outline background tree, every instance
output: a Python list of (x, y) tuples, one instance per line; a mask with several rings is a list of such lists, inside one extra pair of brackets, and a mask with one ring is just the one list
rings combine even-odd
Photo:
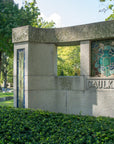
[(106, 21), (110, 20), (114, 20), (114, 0), (100, 0), (100, 2), (108, 3), (105, 5), (109, 5), (104, 8), (105, 11), (110, 10), (112, 11), (112, 15), (111, 13), (109, 17), (105, 19)]
[(12, 28), (18, 27), (21, 26), (30, 25), (34, 27), (45, 28), (49, 28), (54, 26), (54, 22), (48, 22), (44, 21), (42, 17), (40, 17), (40, 10), (36, 6), (35, 1), (34, 1), (30, 3), (25, 2), (25, 6), (20, 9), (18, 7), (13, 1), (11, 2), (6, 2), (8, 1), (1, 0), (0, 3), (0, 51), (7, 53), (7, 55), (9, 55), (13, 53), (12, 36)]
[[(13, 52), (12, 35), (12, 28), (18, 27), (21, 26), (30, 25), (34, 27), (45, 28), (49, 28), (54, 27), (54, 23), (53, 21), (49, 22), (43, 20), (43, 19), (40, 15), (40, 11), (38, 7), (36, 5), (35, 1), (28, 3), (29, 2), (25, 2), (25, 5), (20, 9), (19, 9), (17, 4), (15, 4), (13, 0), (12, 1), (0, 0), (0, 76), (2, 71), (3, 78), (6, 84), (7, 80), (7, 74), (5, 73), (8, 73), (8, 67), (13, 67), (8, 65), (12, 65), (11, 59), (13, 62), (12, 56), (13, 58)], [(10, 62), (9, 60), (10, 58)], [(6, 65), (5, 63), (6, 61)]]
[(62, 75), (67, 76), (75, 76), (80, 75), (80, 47), (78, 46), (66, 46), (62, 47), (58, 47), (57, 49), (58, 53), (57, 68), (58, 72), (57, 70), (58, 76), (64, 76)]

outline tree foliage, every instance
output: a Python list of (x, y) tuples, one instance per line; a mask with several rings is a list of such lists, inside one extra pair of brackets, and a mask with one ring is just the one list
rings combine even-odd
[(75, 76), (80, 75), (80, 47), (78, 46), (66, 46), (62, 47), (58, 47), (57, 49), (58, 53), (57, 68), (58, 72), (58, 76), (63, 76), (61, 75), (68, 76)]
[(109, 15), (108, 18), (104, 19), (107, 21), (110, 20), (114, 20), (114, 0), (100, 0), (100, 2), (105, 2), (106, 3), (107, 1), (108, 5), (107, 9), (105, 7), (105, 11), (108, 10), (111, 10), (112, 12), (113, 13)]
[(35, 5), (35, 1), (28, 3), (26, 2), (24, 6), (20, 10), (18, 7), (14, 2), (3, 2), (3, 0), (0, 3), (0, 51), (7, 53), (7, 55), (13, 54), (12, 36), (12, 28), (18, 27), (21, 26), (30, 25), (34, 27), (45, 28), (49, 27), (49, 28), (54, 26), (54, 22), (48, 22), (44, 21), (42, 17), (40, 17), (40, 12), (39, 8)]
[(4, 83), (4, 87), (6, 88), (7, 86), (7, 82), (12, 83), (13, 81), (13, 57), (10, 56), (9, 58), (6, 54), (7, 53), (2, 53), (2, 57), (1, 55), (2, 59), (1, 72), (1, 77), (0, 82), (3, 83)]
[[(9, 71), (8, 69), (12, 67), (13, 62), (12, 55), (13, 57), (13, 52), (12, 35), (12, 28), (15, 28), (21, 26), (30, 25), (34, 27), (45, 28), (49, 28), (54, 27), (54, 23), (53, 21), (49, 22), (45, 21), (40, 15), (40, 11), (38, 7), (36, 5), (35, 1), (28, 3), (29, 2), (25, 2), (25, 5), (21, 8), (19, 9), (17, 4), (16, 4), (12, 1), (9, 2), (9, 1), (0, 0), (0, 74), (4, 80), (5, 81), (7, 81), (7, 76)], [(12, 75), (13, 69), (12, 69), (10, 73), (10, 75)], [(11, 77), (9, 81), (11, 81), (12, 78)], [(2, 71), (2, 75), (1, 73)], [(6, 59), (7, 58), (9, 59)]]

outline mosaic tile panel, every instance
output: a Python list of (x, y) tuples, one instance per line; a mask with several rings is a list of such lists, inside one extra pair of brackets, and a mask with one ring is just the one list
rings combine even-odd
[(23, 49), (18, 49), (17, 52), (17, 107), (24, 108), (25, 106), (25, 91), (24, 93), (25, 89), (25, 50)]
[(114, 40), (103, 40), (101, 41), (93, 41), (91, 44), (91, 75), (97, 77), (114, 77)]

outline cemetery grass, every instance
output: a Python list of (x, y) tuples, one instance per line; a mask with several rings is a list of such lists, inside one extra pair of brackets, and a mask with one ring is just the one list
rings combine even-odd
[(9, 93), (9, 92), (4, 93), (0, 92), (0, 98), (7, 97), (13, 97), (13, 93)]
[(14, 105), (14, 100), (12, 98), (11, 100), (5, 101), (0, 102), (0, 106), (5, 107), (3, 106), (9, 107), (13, 107)]
[[(10, 107), (8, 106), (13, 107), (14, 105), (14, 100), (12, 99), (13, 100), (4, 101), (0, 102), (0, 106), (7, 106)], [(13, 97), (13, 93), (4, 93), (0, 92), (0, 98), (7, 97)]]
[(3, 143), (16, 144), (16, 143), (20, 144), (24, 143), (25, 144), (95, 144), (113, 144), (114, 142), (114, 118), (100, 117), (85, 116), (79, 115), (72, 115), (57, 113), (53, 113), (45, 111), (39, 110), (30, 109), (26, 109), (7, 107), (0, 107), (0, 143), (5, 144)]

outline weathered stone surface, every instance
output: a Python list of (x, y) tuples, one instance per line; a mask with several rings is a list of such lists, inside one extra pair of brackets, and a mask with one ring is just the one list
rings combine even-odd
[(15, 28), (12, 30), (12, 41), (13, 43), (20, 42), (24, 42), (29, 41), (29, 30), (30, 26), (25, 26), (21, 27)]
[(84, 82), (84, 77), (82, 76), (58, 76), (60, 77), (55, 77), (55, 81), (56, 85), (55, 85), (57, 90), (65, 90), (70, 91), (75, 90), (79, 91), (84, 90), (85, 87)]
[(56, 91), (51, 90), (53, 91), (40, 91), (36, 90), (38, 91), (28, 91), (28, 107), (31, 108), (37, 108), (50, 111), (54, 111), (52, 112), (56, 111)]
[[(63, 90), (69, 90), (67, 91), (78, 90), (76, 91), (84, 90), (85, 86), (84, 81), (84, 77), (80, 76), (81, 77), (77, 76), (72, 77), (74, 76), (59, 77), (55, 76), (57, 77), (53, 76), (37, 76), (33, 75), (35, 76), (25, 76), (25, 81), (26, 85), (25, 86), (25, 90), (29, 90), (28, 89), (31, 91), (32, 90), (60, 90), (58, 91)], [(28, 85), (26, 84), (29, 83)], [(14, 78), (15, 80), (15, 77)]]
[(89, 41), (81, 41), (80, 44), (80, 69), (81, 75), (89, 76), (91, 73), (91, 42)]
[(96, 104), (93, 104), (92, 107), (92, 112), (93, 110), (92, 115), (97, 116), (105, 116), (114, 117), (114, 90), (111, 90), (107, 89), (109, 90), (103, 89), (105, 90), (97, 90), (96, 93)]
[(57, 61), (57, 50), (55, 45), (53, 44), (41, 44), (33, 43), (29, 43), (29, 50), (28, 55), (29, 59), (28, 64), (28, 75), (41, 76), (52, 76), (57, 75), (57, 65), (56, 67)]
[(14, 28), (13, 31), (12, 39), (13, 43), (21, 42), (26, 41), (42, 43), (54, 43), (58, 45), (67, 44), (72, 44), (72, 45), (80, 41), (86, 40), (101, 39), (114, 38), (114, 21), (109, 21), (105, 22), (95, 23), (83, 25), (70, 27), (60, 28), (44, 29), (38, 28), (34, 28), (30, 26), (26, 26), (17, 28)]

